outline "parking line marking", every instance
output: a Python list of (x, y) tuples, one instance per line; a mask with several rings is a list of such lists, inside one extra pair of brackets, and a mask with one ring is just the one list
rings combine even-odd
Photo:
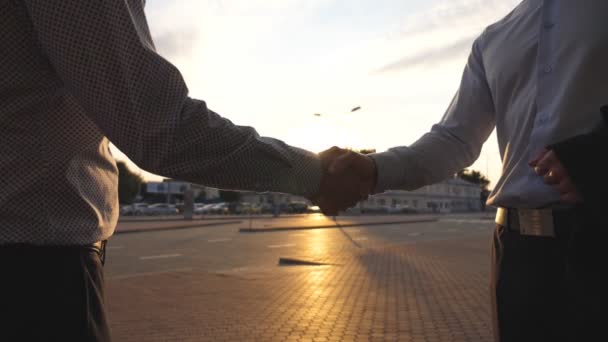
[(369, 239), (366, 237), (358, 237), (360, 238), (355, 238), (352, 240), (359, 241), (365, 241)]
[(271, 248), (284, 248), (297, 246), (294, 244), (279, 244), (277, 245), (269, 245), (266, 247)]
[(207, 240), (208, 243), (212, 243), (223, 242), (231, 241), (233, 239), (229, 238), (219, 238), (217, 239), (211, 239)]
[(182, 254), (165, 254), (161, 255), (149, 256), (145, 256), (138, 258), (141, 260), (145, 260), (160, 259), (173, 258), (182, 256)]
[(114, 276), (110, 276), (106, 279), (125, 279), (143, 276), (157, 275), (166, 273), (175, 272), (189, 272), (193, 270), (192, 268), (176, 268), (174, 269), (169, 269), (160, 271), (146, 272), (138, 273), (126, 274)]

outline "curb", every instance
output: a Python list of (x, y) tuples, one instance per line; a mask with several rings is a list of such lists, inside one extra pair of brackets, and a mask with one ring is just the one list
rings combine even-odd
[(178, 230), (191, 229), (208, 227), (229, 225), (232, 224), (240, 223), (243, 221), (239, 220), (237, 221), (230, 221), (210, 223), (193, 225), (192, 224), (188, 225), (171, 226), (167, 227), (155, 228), (137, 228), (121, 231), (115, 231), (113, 235), (120, 234), (126, 234), (137, 233), (150, 232), (161, 231)]
[[(248, 215), (244, 214), (242, 215), (238, 215), (214, 216), (210, 217), (198, 215), (195, 215), (191, 221), (211, 221), (234, 220), (246, 220), (253, 219), (251, 220), (268, 219), (289, 219), (305, 216), (308, 214), (283, 214), (277, 217), (270, 215)], [(186, 220), (180, 215), (176, 215), (176, 217), (162, 218), (149, 217), (137, 218), (133, 216), (126, 216), (129, 218), (119, 218), (119, 222), (126, 223), (139, 222), (137, 223), (156, 222), (180, 222)]]
[(376, 222), (372, 222), (364, 223), (366, 222), (357, 223), (341, 224), (337, 222), (332, 225), (311, 226), (299, 227), (280, 227), (258, 228), (240, 228), (238, 232), (247, 233), (261, 233), (268, 232), (285, 231), (302, 230), (323, 229), (340, 228), (362, 226), (386, 225), (393, 224), (417, 223), (426, 222), (433, 222), (438, 221), (438, 218), (426, 218), (428, 219), (408, 220), (388, 221)]

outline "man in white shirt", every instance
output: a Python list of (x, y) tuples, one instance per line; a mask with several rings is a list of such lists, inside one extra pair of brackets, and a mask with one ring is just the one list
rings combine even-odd
[[(608, 110), (599, 108), (608, 101), (608, 1), (524, 0), (506, 17), (490, 26), (475, 40), (457, 93), (441, 121), (411, 146), (396, 147), (367, 157), (336, 149), (330, 151), (335, 155), (341, 154), (328, 169), (335, 174), (357, 173), (367, 184), (376, 184), (366, 189), (371, 193), (392, 189), (411, 190), (443, 180), (471, 164), (478, 158), (483, 144), (495, 127), (503, 164), (503, 172), (488, 200), (488, 205), (499, 207), (494, 242), (493, 297), (496, 338), (502, 341), (577, 341), (608, 340), (608, 335), (602, 325), (604, 314), (602, 303), (605, 299), (606, 258), (601, 251), (608, 228), (601, 216), (603, 197), (608, 194), (608, 188), (602, 163), (608, 146)], [(339, 210), (337, 205), (328, 209)]]

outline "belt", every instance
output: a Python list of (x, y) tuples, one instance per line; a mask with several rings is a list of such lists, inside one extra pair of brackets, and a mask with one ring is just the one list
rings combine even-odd
[(558, 214), (558, 210), (552, 208), (534, 209), (498, 208), (495, 221), (498, 225), (505, 227), (510, 230), (518, 232), (522, 235), (538, 236), (545, 237), (555, 237), (555, 218)]
[(107, 240), (105, 240), (83, 245), (78, 245), (56, 246), (52, 245), (48, 246), (40, 246), (24, 243), (13, 243), (4, 245), (0, 245), (0, 249), (9, 250), (26, 250), (31, 249), (44, 250), (45, 248), (60, 249), (80, 249), (89, 250), (95, 252), (99, 255), (102, 264), (105, 264), (106, 246)]
[(97, 252), (103, 265), (105, 265), (106, 248), (107, 240), (101, 240), (103, 241), (99, 241), (92, 243), (93, 244), (83, 246), (84, 248), (88, 248)]

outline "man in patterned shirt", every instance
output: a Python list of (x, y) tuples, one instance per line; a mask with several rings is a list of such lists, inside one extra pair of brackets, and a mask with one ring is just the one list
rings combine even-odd
[[(0, 267), (2, 271), (0, 316), (2, 340), (106, 341), (110, 339), (103, 306), (101, 244), (112, 235), (118, 218), (117, 169), (108, 147), (110, 140), (143, 169), (165, 176), (219, 188), (287, 192), (317, 200), (328, 213), (353, 204), (352, 200), (333, 190), (337, 185), (355, 181), (349, 177), (333, 178), (322, 175), (322, 162), (317, 155), (271, 138), (260, 137), (253, 128), (237, 126), (208, 109), (205, 102), (188, 97), (188, 90), (178, 70), (156, 53), (145, 18), (142, 0), (79, 1), (75, 0), (0, 0)], [(350, 198), (359, 198), (356, 188)]]

